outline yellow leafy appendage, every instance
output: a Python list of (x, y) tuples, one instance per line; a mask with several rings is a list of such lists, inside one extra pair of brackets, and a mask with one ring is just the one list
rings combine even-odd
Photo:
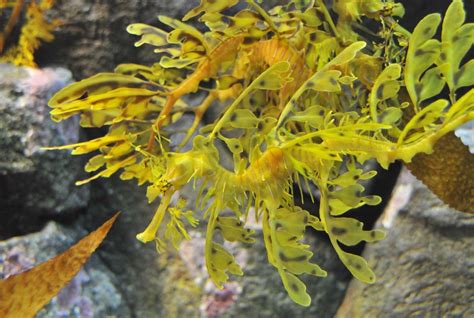
[(36, 67), (34, 60), (34, 52), (38, 49), (42, 42), (51, 42), (54, 38), (52, 31), (62, 23), (57, 19), (50, 22), (45, 18), (45, 12), (53, 6), (55, 0), (34, 0), (29, 3), (25, 11), (25, 21), (21, 29), (18, 44), (14, 45), (3, 52), (5, 43), (18, 19), (24, 4), (23, 0), (8, 1), (0, 2), (0, 11), (9, 9), (11, 12), (2, 33), (0, 33), (0, 62), (8, 62), (16, 65), (20, 65), (32, 67)]
[[(111, 126), (107, 135), (93, 140), (53, 149), (72, 148), (74, 155), (98, 151), (85, 167), (96, 174), (79, 184), (120, 171), (122, 179), (137, 179), (139, 184), (146, 184), (149, 203), (161, 196), (160, 204), (149, 226), (137, 238), (144, 242), (155, 241), (161, 250), (168, 242), (177, 247), (182, 239), (189, 239), (184, 224), (195, 226), (197, 221), (182, 201), (173, 207), (172, 198), (184, 185), (193, 182), (197, 193), (197, 209), (204, 210), (207, 223), (205, 257), (210, 278), (221, 288), (230, 274), (242, 275), (242, 270), (230, 252), (217, 242), (222, 240), (252, 243), (254, 231), (244, 227), (251, 208), (261, 225), (269, 262), (278, 270), (289, 296), (300, 305), (309, 306), (311, 299), (299, 275), (306, 274), (324, 277), (327, 273), (311, 260), (312, 254), (303, 239), (306, 227), (326, 232), (340, 259), (356, 278), (367, 283), (375, 282), (375, 275), (362, 257), (344, 251), (340, 245), (355, 245), (362, 241), (373, 242), (384, 238), (384, 233), (378, 230), (366, 230), (359, 220), (343, 216), (346, 212), (363, 205), (376, 205), (381, 202), (378, 196), (364, 196), (361, 181), (371, 179), (376, 172), (361, 170), (361, 163), (374, 158), (384, 169), (397, 159), (409, 163), (418, 154), (432, 153), (437, 141), (474, 117), (474, 89), (459, 97), (457, 88), (472, 86), (471, 60), (460, 66), (462, 57), (473, 44), (472, 25), (463, 23), (464, 11), (461, 0), (453, 1), (445, 18), (457, 23), (444, 23), (441, 41), (432, 39), (440, 22), (440, 15), (431, 15), (422, 20), (411, 34), (396, 23), (395, 18), (403, 14), (403, 6), (392, 1), (341, 1), (332, 9), (327, 8), (322, 1), (290, 1), (267, 12), (252, 0), (246, 0), (247, 8), (229, 16), (223, 11), (242, 1), (201, 1), (200, 5), (188, 13), (182, 20), (196, 19), (207, 27), (205, 32), (182, 21), (162, 16), (158, 18), (169, 28), (161, 29), (143, 24), (131, 24), (126, 30), (141, 37), (135, 46), (152, 45), (160, 58), (154, 65), (122, 64), (112, 73), (102, 73), (64, 88), (50, 100), (52, 119), (59, 121), (80, 113), (83, 127)], [(295, 183), (302, 189), (318, 188), (320, 195), (319, 215), (295, 206), (292, 190)], [(375, 20), (381, 27), (372, 43), (364, 39), (375, 34), (358, 24), (362, 16)], [(220, 114), (216, 120), (198, 129), (204, 115), (211, 106)], [(195, 92), (206, 93), (201, 103), (193, 107), (182, 97)], [(233, 166), (223, 167), (221, 158), (223, 151), (232, 155)], [(194, 115), (193, 123), (183, 128), (180, 119), (185, 113)], [(450, 100), (443, 99), (438, 95), (446, 85), (450, 91)], [(177, 132), (184, 136), (179, 144), (172, 140)], [(340, 16), (336, 24), (332, 19), (332, 10)], [(472, 196), (472, 184), (462, 189)]]

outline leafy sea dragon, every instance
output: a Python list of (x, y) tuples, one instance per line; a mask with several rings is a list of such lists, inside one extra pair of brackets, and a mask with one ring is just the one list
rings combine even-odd
[[(403, 14), (403, 6), (392, 1), (336, 1), (332, 9), (319, 0), (290, 1), (267, 12), (252, 0), (246, 0), (247, 7), (231, 16), (225, 13), (240, 1), (203, 1), (181, 20), (159, 17), (172, 31), (167, 31), (144, 24), (131, 24), (128, 31), (141, 37), (135, 45), (151, 44), (162, 57), (154, 65), (122, 64), (112, 73), (103, 73), (73, 84), (57, 93), (50, 101), (52, 118), (59, 121), (81, 113), (81, 125), (87, 127), (111, 126), (104, 137), (53, 149), (73, 148), (73, 155), (99, 151), (86, 165), (86, 171), (100, 171), (80, 184), (101, 177), (107, 177), (120, 170), (122, 179), (136, 178), (139, 184), (146, 184), (149, 203), (160, 197), (160, 203), (149, 226), (136, 237), (143, 242), (155, 241), (159, 249), (164, 249), (167, 241), (177, 248), (182, 239), (189, 239), (185, 224), (196, 226), (197, 220), (191, 211), (183, 211), (186, 204), (181, 200), (174, 207), (172, 198), (188, 183), (198, 186), (196, 208), (203, 210), (207, 222), (205, 254), (210, 279), (221, 289), (231, 274), (242, 275), (242, 270), (232, 255), (217, 239), (252, 243), (254, 231), (245, 227), (251, 209), (262, 224), (262, 233), (269, 261), (278, 271), (289, 296), (300, 305), (308, 306), (312, 300), (299, 276), (305, 274), (324, 277), (328, 274), (310, 259), (313, 254), (303, 240), (306, 227), (326, 232), (340, 259), (355, 277), (366, 283), (375, 282), (375, 275), (362, 257), (342, 250), (341, 244), (351, 246), (363, 241), (374, 242), (385, 237), (381, 230), (365, 230), (361, 221), (343, 215), (355, 207), (380, 204), (380, 196), (364, 196), (361, 181), (373, 178), (375, 171), (363, 171), (361, 164), (373, 158), (385, 169), (397, 159), (405, 162), (448, 203), (460, 210), (472, 213), (474, 181), (472, 156), (459, 141), (451, 142), (449, 155), (444, 152), (454, 129), (474, 118), (473, 60), (461, 63), (474, 41), (473, 23), (464, 23), (465, 15), (462, 1), (454, 0), (445, 15), (440, 41), (434, 38), (441, 19), (438, 13), (424, 18), (411, 33), (397, 24), (396, 17)], [(293, 183), (301, 190), (315, 186), (319, 191), (320, 211), (307, 211), (294, 204)], [(425, 175), (420, 167), (429, 162), (429, 167), (435, 167), (449, 158), (448, 192), (432, 175)], [(178, 146), (169, 139), (185, 113), (194, 113), (195, 119), (191, 126), (182, 130), (185, 138)], [(200, 105), (192, 107), (181, 97), (197, 91), (208, 93)], [(221, 115), (196, 132), (203, 116), (211, 106)], [(363, 15), (381, 25), (377, 34), (358, 23)], [(459, 195), (451, 187), (458, 168), (465, 169)], [(196, 19), (208, 28), (205, 33), (185, 23), (188, 19)], [(229, 168), (222, 165), (222, 153), (231, 154), (233, 163)], [(439, 96), (445, 86), (449, 91), (449, 101)], [(333, 22), (331, 9), (339, 16), (337, 23)], [(460, 97), (459, 88), (469, 89)], [(219, 109), (214, 100), (225, 105)], [(189, 140), (191, 150), (185, 150)], [(466, 163), (463, 168), (456, 161)]]

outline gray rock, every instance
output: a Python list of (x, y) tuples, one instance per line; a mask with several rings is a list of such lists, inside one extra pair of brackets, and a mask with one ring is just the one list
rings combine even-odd
[(356, 281), (351, 282), (345, 299), (336, 317), (474, 317), (474, 289), (474, 215), (465, 214), (451, 209), (444, 204), (423, 185), (405, 170), (400, 179), (394, 192), (394, 196), (378, 223), (378, 227), (385, 227), (388, 231), (388, 238), (377, 243), (368, 245), (364, 253), (370, 264), (374, 264), (374, 270), (379, 280), (373, 285), (365, 285)]
[[(87, 318), (92, 317), (104, 317), (108, 315), (118, 315), (122, 317), (130, 317), (129, 312), (118, 289), (113, 285), (117, 283), (111, 273), (104, 265), (96, 255), (92, 257), (78, 274), (37, 316), (42, 318), (75, 317)], [(45, 261), (61, 253), (71, 246), (86, 233), (77, 227), (71, 229), (63, 227), (51, 221), (41, 232), (14, 238), (0, 242), (0, 279), (11, 275), (16, 274)]]
[[(0, 150), (0, 217), (3, 221), (0, 225), (0, 239), (23, 232), (31, 231), (40, 218), (75, 211), (87, 205), (88, 195), (88, 187), (76, 188), (74, 183), (82, 175), (82, 163), (80, 158), (73, 158), (68, 151), (45, 151), (41, 147), (60, 145), (77, 142), (79, 138), (79, 129), (77, 119), (55, 124), (49, 117), (48, 100), (53, 93), (70, 81), (72, 75), (65, 69), (47, 69), (41, 70), (17, 67), (7, 64), (0, 64)], [(13, 215), (11, 211), (17, 211)]]
[(155, 62), (157, 58), (151, 47), (147, 49), (138, 49), (133, 45), (138, 38), (127, 33), (126, 28), (128, 24), (140, 22), (155, 25), (159, 23), (157, 18), (158, 14), (181, 18), (190, 8), (199, 4), (198, 0), (153, 1), (145, 0), (119, 1), (71, 0), (69, 1), (57, 1), (48, 16), (60, 19), (65, 22), (55, 33), (55, 39), (52, 43), (44, 45), (38, 56), (38, 60), (41, 65), (50, 64), (64, 66), (71, 70), (75, 78), (80, 79), (93, 75), (98, 72), (113, 71), (116, 65), (125, 62), (147, 64)]

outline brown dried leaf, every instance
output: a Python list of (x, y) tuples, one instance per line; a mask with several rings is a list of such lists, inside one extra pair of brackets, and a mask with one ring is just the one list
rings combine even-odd
[(79, 271), (87, 260), (104, 239), (117, 217), (118, 213), (96, 230), (85, 237), (76, 244), (63, 253), (45, 262), (17, 275), (12, 276), (4, 280), (0, 281), (0, 317), (34, 317), (36, 313), (54, 297)]

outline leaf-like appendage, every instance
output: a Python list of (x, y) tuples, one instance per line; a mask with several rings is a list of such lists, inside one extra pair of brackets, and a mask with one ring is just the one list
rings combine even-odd
[(167, 69), (170, 68), (177, 68), (179, 69), (186, 68), (193, 64), (197, 63), (200, 59), (200, 56), (199, 58), (195, 58), (183, 59), (184, 58), (177, 59), (171, 58), (167, 56), (163, 56), (160, 60), (160, 66)]
[(324, 66), (321, 70), (312, 75), (312, 77), (307, 80), (304, 86), (302, 86), (302, 90), (311, 89), (318, 91), (336, 92), (340, 91), (340, 87), (338, 82), (341, 72), (337, 70), (333, 70), (332, 68), (344, 65), (352, 61), (360, 51), (366, 46), (366, 42), (359, 41), (352, 44), (342, 50), (342, 51), (326, 64)]
[(336, 70), (331, 70), (332, 67), (344, 65), (354, 59), (358, 52), (366, 46), (365, 42), (360, 41), (352, 44), (343, 50), (335, 57), (325, 65), (322, 69), (311, 76), (292, 96), (281, 112), (279, 118), (277, 125), (277, 128), (281, 127), (294, 107), (295, 103), (306, 90), (311, 89), (318, 90), (318, 84), (322, 92), (323, 91), (327, 91), (332, 92), (341, 90), (338, 81), (338, 80), (341, 73)]
[(138, 76), (144, 78), (149, 81), (161, 84), (170, 83), (176, 81), (178, 78), (178, 72), (171, 72), (166, 70), (159, 66), (159, 64), (155, 64), (151, 67), (146, 66), (138, 64), (128, 63), (117, 65), (117, 67), (114, 70), (115, 73), (137, 77)]
[(438, 27), (441, 21), (441, 16), (438, 14), (430, 14), (421, 20), (415, 28), (410, 38), (406, 61), (404, 76), (406, 88), (414, 105), (418, 107), (422, 101), (438, 94), (444, 85), (444, 80), (439, 76), (439, 70), (435, 68), (427, 72), (425, 71), (438, 60), (441, 49), (441, 45), (439, 41), (432, 38), (435, 34)]
[[(349, 210), (355, 208), (365, 205), (376, 205), (381, 202), (381, 198), (377, 196), (362, 196), (364, 188), (359, 182), (362, 180), (366, 180), (370, 179), (376, 175), (376, 171), (371, 171), (363, 173), (362, 169), (356, 168), (354, 163), (349, 163), (345, 166), (349, 169), (343, 174), (330, 181), (336, 189), (327, 192), (329, 211), (329, 216), (338, 216), (343, 214)], [(331, 218), (331, 220), (338, 220), (335, 218)]]
[(266, 87), (269, 89), (273, 89), (278, 86), (281, 87), (288, 81), (287, 74), (290, 67), (289, 63), (286, 61), (283, 61), (276, 63), (268, 68), (263, 72), (240, 94), (226, 110), (220, 119), (216, 124), (211, 132), (211, 136), (215, 135), (224, 126), (231, 120), (235, 113), (236, 109), (246, 96), (247, 96), (252, 92), (258, 89), (263, 89)]
[[(350, 39), (352, 40), (357, 38), (357, 34), (352, 30), (351, 25), (356, 21), (360, 21), (363, 16), (370, 16), (375, 17), (385, 11), (390, 12), (386, 6), (392, 4), (391, 2), (383, 2), (379, 0), (371, 1), (347, 0), (342, 1), (336, 1), (334, 4), (334, 10), (338, 15), (337, 30), (344, 39)], [(402, 6), (401, 9), (395, 11), (394, 14), (398, 11), (404, 11)], [(323, 1), (319, 2), (323, 4)]]
[(359, 184), (353, 184), (351, 185), (347, 185), (340, 189), (330, 192), (330, 196), (329, 205), (331, 209), (331, 215), (336, 216), (340, 215), (348, 211), (348, 210), (356, 208), (366, 204), (373, 205), (378, 205), (382, 200), (378, 197), (369, 196), (367, 197), (360, 197), (358, 194), (364, 190), (363, 186)]
[(353, 43), (347, 47), (342, 51), (323, 68), (327, 69), (333, 66), (342, 65), (347, 63), (354, 59), (359, 51), (366, 47), (366, 43), (362, 41), (358, 41)]
[[(243, 10), (232, 16), (224, 16), (220, 14), (216, 13), (206, 14), (200, 19), (207, 22), (205, 23), (212, 29), (219, 29), (224, 33), (230, 36), (237, 35), (244, 32), (244, 33), (248, 32), (252, 37), (258, 37), (259, 33), (262, 37), (267, 31), (257, 27), (261, 20), (261, 16), (257, 13), (253, 11), (249, 10)], [(224, 20), (231, 20), (228, 24), (222, 21)]]
[(270, 71), (262, 73), (262, 76), (260, 76), (258, 81), (255, 81), (254, 87), (255, 89), (270, 90), (278, 90), (282, 88), (289, 80), (287, 76), (290, 69), (290, 64), (286, 61), (282, 61), (277, 63), (276, 63), (269, 68)]
[(127, 26), (127, 32), (131, 34), (141, 36), (139, 41), (135, 42), (135, 46), (138, 47), (144, 44), (147, 44), (160, 47), (165, 46), (169, 44), (167, 39), (168, 33), (160, 29), (146, 24), (140, 23), (135, 23)]
[(201, 2), (199, 6), (191, 10), (183, 17), (183, 21), (185, 21), (200, 14), (204, 12), (206, 14), (218, 13), (224, 10), (233, 6), (239, 2), (239, 0), (219, 1), (201, 0)]
[[(375, 280), (375, 276), (365, 260), (359, 256), (343, 251), (339, 245), (340, 243), (351, 246), (363, 241), (373, 242), (385, 238), (385, 233), (379, 230), (363, 230), (363, 223), (355, 219), (344, 217), (337, 217), (351, 208), (363, 205), (363, 204), (376, 205), (380, 203), (381, 199), (377, 196), (361, 196), (364, 187), (359, 184), (360, 180), (368, 179), (374, 176), (375, 172), (362, 173), (362, 170), (357, 168), (353, 160), (346, 162), (347, 172), (330, 180), (324, 181), (326, 174), (324, 172), (322, 181), (319, 185), (321, 196), (320, 214), (323, 227), (328, 234), (331, 242), (340, 259), (354, 276), (361, 281), (372, 284)], [(341, 167), (340, 165), (331, 166), (325, 167), (328, 177), (331, 170), (335, 171)], [(327, 184), (336, 189), (330, 191)]]
[(232, 242), (239, 241), (245, 243), (254, 243), (255, 239), (251, 237), (255, 231), (248, 229), (244, 229), (244, 222), (234, 217), (229, 217), (219, 216), (216, 220), (216, 229), (220, 229), (220, 231), (225, 240)]
[(53, 96), (49, 102), (49, 106), (53, 108), (51, 112), (53, 120), (59, 121), (70, 117), (78, 113), (82, 114), (82, 120), (81, 124), (85, 127), (100, 127), (106, 124), (111, 124), (120, 121), (120, 118), (127, 118), (127, 107), (130, 102), (135, 102), (136, 108), (132, 110), (137, 116), (137, 108), (142, 109), (145, 114), (151, 111), (158, 111), (157, 106), (149, 103), (150, 99), (158, 93), (152, 90), (156, 86), (153, 83), (131, 76), (113, 73), (100, 73), (100, 74), (73, 84), (61, 90)]
[(338, 92), (342, 89), (339, 84), (339, 79), (341, 75), (341, 72), (337, 70), (324, 70), (316, 73), (310, 80), (305, 83), (305, 87), (316, 91), (327, 92)]
[(150, 223), (145, 230), (137, 235), (137, 239), (144, 243), (150, 242), (158, 239), (157, 236), (157, 232), (161, 225), (166, 214), (168, 208), (170, 204), (171, 198), (174, 192), (174, 189), (168, 187), (163, 193), (160, 203)]
[(330, 224), (330, 230), (331, 234), (335, 236), (337, 240), (344, 244), (348, 246), (352, 246), (357, 244), (361, 242), (361, 241), (372, 242), (380, 240), (384, 238), (385, 234), (383, 231), (377, 230), (366, 231), (362, 230), (363, 223), (355, 219), (351, 218), (340, 217), (338, 218), (332, 218)]
[[(197, 40), (206, 50), (207, 53), (209, 53), (208, 45), (206, 40), (201, 32), (197, 29), (192, 26), (182, 22), (179, 20), (175, 19), (165, 16), (160, 15), (159, 20), (163, 23), (173, 28), (175, 30), (168, 34), (168, 41), (171, 43), (177, 43), (181, 42), (183, 34), (190, 36)], [(174, 32), (176, 31), (179, 32), (173, 35), (172, 32)]]
[(314, 0), (290, 0), (288, 4), (289, 7), (292, 4), (294, 4), (296, 8), (301, 10), (302, 9), (307, 8), (309, 5), (314, 3)]
[(55, 108), (59, 107), (63, 104), (71, 103), (89, 96), (98, 95), (110, 90), (116, 89), (121, 87), (134, 88), (141, 88), (151, 84), (148, 82), (135, 77), (121, 74), (109, 73), (101, 73), (86, 79), (82, 80), (76, 83), (72, 84), (56, 93), (50, 100), (48, 104), (50, 107)]
[(404, 140), (405, 140), (409, 132), (414, 131), (419, 131), (412, 134), (411, 138), (407, 141), (421, 138), (421, 137), (437, 119), (441, 117), (450, 103), (446, 100), (437, 100), (432, 103), (424, 108), (414, 116), (410, 120), (405, 126), (399, 138), (399, 143)]
[[(46, 11), (50, 10), (54, 4), (54, 0), (41, 1), (36, 0), (28, 3), (25, 13), (24, 25), (21, 28), (18, 44), (11, 47), (3, 54), (0, 57), (0, 62), (12, 63), (16, 65), (32, 67), (37, 66), (34, 60), (34, 53), (40, 46), (42, 41), (47, 42), (51, 42), (54, 38), (53, 31), (63, 23), (59, 19), (48, 21)], [(0, 34), (0, 53), (3, 53), (4, 45), (7, 39), (13, 30), (19, 18), (22, 8), (25, 3), (24, 1), (4, 1), (5, 5), (12, 8), (11, 14), (8, 19), (4, 28)], [(2, 11), (2, 17), (5, 16)]]
[(101, 177), (105, 177), (107, 178), (118, 171), (119, 170), (128, 166), (135, 164), (137, 159), (134, 155), (130, 155), (132, 156), (126, 156), (124, 159), (120, 160), (112, 160), (108, 162), (107, 161), (106, 168), (102, 170), (98, 173), (89, 178), (82, 180), (76, 182), (75, 184), (79, 186), (87, 183), (93, 180), (95, 180)]
[(155, 27), (140, 23), (131, 24), (127, 27), (127, 31), (131, 34), (141, 36), (141, 39), (135, 43), (135, 47), (145, 44), (156, 46), (155, 53), (167, 53), (168, 55), (162, 56), (159, 65), (166, 69), (173, 68), (181, 69), (198, 62), (211, 51), (206, 40), (199, 30), (178, 20), (163, 16), (158, 16), (161, 22), (173, 28), (174, 30), (167, 32)]
[(315, 105), (309, 107), (306, 109), (299, 112), (295, 112), (292, 116), (288, 118), (288, 122), (294, 121), (302, 123), (308, 125), (312, 128), (321, 129), (323, 126), (325, 114), (325, 108), (322, 106)]
[(109, 144), (126, 140), (126, 136), (122, 135), (106, 135), (108, 136), (101, 137), (87, 141), (78, 143), (61, 146), (50, 147), (44, 148), (47, 150), (57, 150), (70, 149), (74, 149), (72, 154), (76, 155), (89, 153)]
[(280, 208), (280, 210), (265, 212), (269, 214), (263, 216), (263, 231), (267, 253), (270, 263), (274, 265), (278, 270), (285, 288), (292, 299), (299, 304), (305, 306), (309, 306), (311, 299), (306, 292), (306, 287), (302, 281), (296, 276), (304, 273), (321, 277), (325, 277), (328, 274), (317, 265), (310, 262), (313, 253), (307, 249), (309, 246), (301, 243), (306, 227), (310, 226), (321, 231), (321, 225), (319, 220), (306, 211), (299, 208), (295, 208), (291, 210), (286, 208)]
[(210, 277), (217, 287), (221, 289), (224, 288), (223, 284), (228, 281), (228, 277), (227, 272), (239, 276), (243, 275), (241, 268), (236, 262), (234, 256), (227, 251), (225, 249), (222, 245), (212, 242), (209, 249), (208, 254), (206, 251), (206, 264), (208, 271)]
[[(325, 230), (328, 234), (331, 242), (339, 257), (344, 264), (353, 275), (360, 280), (367, 283), (373, 283), (375, 280), (375, 276), (365, 260), (362, 257), (343, 251), (339, 245), (339, 242), (346, 245), (355, 245), (362, 241), (373, 242), (385, 238), (385, 233), (379, 230), (374, 230), (364, 231), (362, 222), (355, 219), (335, 216), (342, 214), (347, 208), (344, 206), (349, 206), (365, 204), (376, 204), (380, 203), (380, 198), (375, 196), (364, 197), (360, 197), (359, 194), (364, 188), (357, 183), (360, 179), (353, 176), (360, 176), (359, 169), (355, 169), (355, 165), (349, 164), (347, 174), (352, 177), (352, 182), (347, 178), (330, 180), (336, 186), (342, 187), (340, 190), (330, 191), (327, 190), (325, 184), (321, 184), (321, 209), (320, 207), (321, 219)], [(342, 181), (345, 187), (337, 184), (338, 180)]]
[(338, 251), (338, 255), (341, 260), (354, 277), (361, 281), (365, 283), (371, 284), (375, 282), (376, 277), (372, 270), (365, 259), (361, 256), (345, 252), (339, 248), (334, 248)]
[(185, 228), (184, 221), (185, 219), (194, 228), (198, 223), (197, 219), (194, 219), (193, 212), (189, 210), (185, 212), (183, 210), (186, 201), (182, 201), (177, 203), (177, 207), (172, 207), (168, 209), (169, 220), (166, 226), (166, 230), (164, 234), (164, 238), (169, 241), (170, 241), (174, 248), (178, 250), (181, 243), (183, 239), (189, 240), (191, 239), (188, 233)]
[(454, 94), (457, 89), (462, 87), (474, 85), (474, 59), (469, 60), (464, 66), (460, 65), (462, 60), (474, 43), (474, 23), (470, 23), (464, 24), (466, 14), (465, 13), (462, 0), (454, 0), (448, 8), (442, 26), (442, 36), (440, 60), (440, 69), (444, 76), (451, 92)]
[(241, 128), (245, 129), (254, 128), (258, 125), (259, 121), (259, 120), (255, 115), (254, 113), (247, 109), (239, 109), (235, 110), (229, 121), (230, 127), (235, 128)]
[(44, 306), (77, 274), (84, 264), (101, 243), (106, 236), (118, 215), (118, 213), (96, 230), (88, 235), (65, 252), (53, 258), (22, 273), (10, 277), (4, 280), (0, 281), (0, 316), (5, 318), (26, 317), (34, 317), (39, 310)]
[(280, 87), (284, 85), (289, 79), (287, 78), (289, 70), (291, 72), (291, 66), (289, 62), (285, 60), (276, 62), (263, 72), (259, 75), (258, 81), (255, 81), (255, 85), (261, 89), (269, 89), (271, 90), (276, 89), (275, 85), (271, 85), (267, 88), (265, 84), (260, 81), (264, 80), (264, 81), (268, 80), (272, 81), (274, 76), (275, 77), (279, 78), (281, 83), (279, 85)]
[(386, 123), (388, 124), (392, 124), (402, 117), (402, 111), (398, 108), (386, 108), (383, 112), (379, 111), (379, 103), (396, 96), (400, 88), (400, 84), (397, 80), (401, 74), (401, 66), (398, 64), (391, 64), (382, 71), (375, 81), (371, 92), (369, 96), (370, 113), (373, 121)]
[(311, 298), (306, 291), (306, 285), (295, 275), (290, 272), (283, 270), (279, 270), (279, 273), (282, 280), (283, 284), (291, 299), (298, 304), (302, 306), (308, 307), (311, 303)]

